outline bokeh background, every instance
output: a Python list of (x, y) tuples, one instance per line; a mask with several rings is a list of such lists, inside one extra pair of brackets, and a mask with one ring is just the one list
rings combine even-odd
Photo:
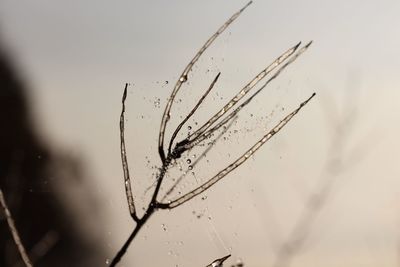
[[(152, 218), (132, 245), (121, 266), (204, 266), (216, 258), (232, 253), (227, 265), (242, 261), (247, 266), (344, 266), (398, 266), (400, 261), (399, 148), (399, 111), (400, 27), (398, 1), (255, 1), (212, 46), (199, 61), (175, 102), (168, 134), (192, 106), (218, 72), (222, 73), (216, 89), (188, 125), (194, 128), (212, 114), (255, 75), (281, 53), (299, 41), (314, 41), (311, 48), (265, 89), (261, 95), (239, 116), (238, 120), (207, 156), (203, 163), (190, 172), (180, 188), (183, 192), (205, 181), (259, 139), (265, 131), (315, 91), (318, 95), (277, 135), (250, 160), (203, 195), (173, 211), (161, 211)], [(4, 1), (0, 3), (0, 28), (2, 49), (24, 83), (30, 123), (38, 138), (56, 158), (69, 159), (80, 166), (80, 180), (76, 171), (65, 171), (64, 165), (53, 168), (60, 178), (49, 188), (32, 194), (52, 194), (68, 212), (71, 222), (95, 249), (81, 250), (81, 256), (76, 258), (76, 265), (86, 257), (105, 265), (126, 239), (133, 226), (125, 199), (119, 150), (118, 122), (124, 83), (130, 83), (127, 105), (127, 146), (138, 206), (145, 203), (160, 163), (156, 148), (159, 125), (166, 100), (182, 70), (205, 41), (223, 22), (246, 3), (242, 1), (46, 1)], [(196, 158), (199, 152), (194, 151), (189, 157)], [(186, 157), (180, 164), (185, 168)], [(185, 127), (182, 137), (189, 131)], [(52, 216), (62, 216), (56, 211)], [(46, 181), (52, 177), (41, 177)]]

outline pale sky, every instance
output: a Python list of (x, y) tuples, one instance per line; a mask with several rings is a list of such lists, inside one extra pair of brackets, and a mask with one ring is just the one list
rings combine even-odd
[[(180, 112), (188, 111), (219, 70), (222, 74), (216, 90), (199, 112), (199, 124), (277, 56), (299, 41), (314, 41), (310, 49), (264, 91), (241, 116), (235, 129), (209, 159), (209, 163), (195, 170), (197, 179), (188, 176), (187, 186), (205, 181), (261, 137), (265, 129), (278, 121), (314, 92), (318, 95), (287, 126), (259, 151), (257, 155), (206, 193), (207, 199), (198, 198), (173, 211), (157, 213), (131, 247), (121, 266), (204, 266), (216, 258), (232, 253), (228, 266), (240, 258), (248, 267), (269, 266), (274, 262), (274, 255), (297, 221), (306, 200), (314, 191), (317, 184), (332, 176), (337, 182), (321, 213), (314, 222), (304, 248), (294, 260), (292, 266), (398, 266), (400, 254), (400, 203), (399, 130), (400, 108), (398, 104), (400, 78), (400, 1), (315, 1), (258, 1), (254, 2), (206, 52), (194, 69), (190, 82), (183, 89), (172, 115), (178, 120)], [(80, 212), (88, 227), (101, 234), (111, 258), (133, 228), (124, 195), (119, 149), (118, 123), (122, 90), (126, 81), (131, 83), (127, 103), (127, 140), (132, 174), (135, 178), (135, 193), (139, 201), (159, 161), (156, 149), (158, 130), (164, 106), (174, 83), (186, 65), (209, 36), (246, 2), (242, 1), (57, 1), (17, 1), (3, 0), (0, 4), (0, 28), (4, 41), (31, 85), (34, 113), (39, 133), (55, 148), (80, 157), (87, 168), (90, 187), (98, 196), (103, 208), (98, 221), (92, 222)], [(326, 171), (325, 162), (334, 157), (342, 159), (349, 167), (334, 174)], [(340, 122), (348, 118), (339, 139), (334, 134)], [(157, 257), (144, 257), (150, 251), (156, 251)], [(342, 152), (338, 152), (341, 141), (345, 144)]]

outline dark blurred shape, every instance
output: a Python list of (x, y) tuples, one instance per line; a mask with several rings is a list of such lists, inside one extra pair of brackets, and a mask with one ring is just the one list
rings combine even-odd
[[(101, 256), (105, 254), (81, 235), (79, 223), (65, 206), (55, 190), (58, 180), (63, 179), (79, 179), (80, 169), (76, 159), (70, 158), (64, 161), (65, 156), (56, 154), (44, 143), (40, 141), (34, 130), (28, 99), (26, 94), (28, 90), (13, 66), (10, 59), (2, 48), (0, 40), (0, 185), (15, 221), (23, 243), (35, 266), (101, 266), (105, 264)], [(0, 210), (0, 266), (22, 266), (22, 262), (3, 215)], [(65, 171), (71, 174), (70, 177), (65, 176)], [(57, 173), (64, 173), (58, 177)]]

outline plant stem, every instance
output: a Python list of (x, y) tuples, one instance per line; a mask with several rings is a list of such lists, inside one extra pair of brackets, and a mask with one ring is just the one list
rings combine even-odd
[(16, 227), (10, 211), (8, 207), (3, 193), (1, 189), (0, 190), (0, 202), (2, 209), (3, 210), (10, 230), (15, 243), (22, 258), (25, 265), (25, 266), (29, 267), (33, 267), (33, 265), (23, 245), (20, 237)]
[(155, 210), (153, 206), (153, 208), (149, 208), (145, 214), (137, 223), (133, 231), (128, 238), (124, 244), (118, 252), (112, 261), (110, 265), (110, 267), (115, 267), (125, 254), (129, 246), (140, 230), (145, 224), (150, 217), (154, 212)]

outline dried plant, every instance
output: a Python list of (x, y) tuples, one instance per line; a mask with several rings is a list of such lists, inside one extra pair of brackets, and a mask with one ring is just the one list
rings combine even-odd
[(25, 266), (30, 267), (34, 266), (33, 265), (23, 245), (13, 219), (10, 211), (8, 207), (2, 190), (0, 188), (0, 204), (3, 211), (13, 238), (16, 245), (23, 261), (25, 265)]
[(206, 266), (207, 267), (222, 267), (224, 262), (225, 261), (231, 256), (230, 254), (228, 255), (223, 257), (215, 260), (213, 262)]
[[(220, 77), (220, 73), (218, 73), (202, 96), (194, 107), (173, 132), (166, 148), (165, 135), (167, 125), (171, 117), (171, 108), (178, 93), (182, 86), (188, 79), (188, 75), (201, 56), (213, 42), (252, 2), (249, 2), (224, 23), (207, 41), (200, 49), (184, 70), (176, 83), (168, 100), (162, 117), (158, 142), (158, 152), (162, 163), (158, 173), (151, 199), (144, 211), (143, 215), (139, 216), (136, 210), (128, 164), (124, 133), (125, 111), (125, 103), (127, 96), (128, 83), (125, 87), (122, 100), (122, 110), (120, 118), (120, 142), (121, 156), (124, 178), (125, 189), (130, 215), (136, 224), (131, 234), (111, 262), (109, 266), (116, 266), (125, 254), (132, 241), (151, 216), (158, 210), (163, 209), (172, 210), (204, 192), (246, 161), (262, 146), (285, 126), (315, 95), (314, 93), (294, 110), (285, 117), (252, 146), (233, 162), (198, 187), (168, 202), (163, 202), (181, 179), (177, 179), (164, 197), (159, 197), (160, 189), (166, 177), (166, 173), (183, 154), (198, 146), (202, 145), (205, 140), (209, 140), (221, 127), (226, 129), (237, 117), (241, 110), (289, 65), (301, 55), (310, 46), (311, 42), (299, 49), (301, 42), (286, 51), (264, 69), (242, 88), (232, 99), (195, 131), (182, 140), (175, 141), (183, 126), (193, 115), (213, 88)], [(249, 92), (270, 74), (272, 76), (256, 91), (248, 96)], [(205, 154), (224, 132), (214, 138), (203, 154)], [(239, 105), (240, 100), (244, 101)]]

